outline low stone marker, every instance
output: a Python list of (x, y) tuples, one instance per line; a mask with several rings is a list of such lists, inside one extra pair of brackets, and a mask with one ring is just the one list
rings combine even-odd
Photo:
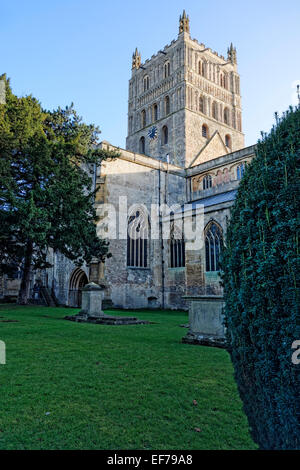
[(197, 296), (184, 296), (183, 298), (189, 302), (189, 329), (187, 335), (182, 339), (182, 343), (195, 344), (225, 348), (225, 329), (223, 323), (223, 316), (222, 312), (224, 305), (224, 301), (222, 296), (214, 295), (201, 295)]
[(105, 315), (102, 309), (102, 302), (104, 295), (104, 288), (93, 282), (91, 282), (82, 289), (82, 309), (78, 314), (70, 316), (66, 316), (65, 319), (76, 322), (83, 322), (100, 324), (113, 325), (145, 324), (150, 323), (147, 321), (140, 320), (135, 317), (130, 317)]
[(93, 317), (100, 317), (104, 315), (102, 308), (102, 301), (104, 296), (102, 288), (98, 284), (91, 282), (85, 286), (82, 290), (82, 308), (79, 314), (83, 315), (87, 315)]

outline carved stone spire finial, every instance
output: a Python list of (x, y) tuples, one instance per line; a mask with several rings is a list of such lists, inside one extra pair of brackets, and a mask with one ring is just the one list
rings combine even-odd
[(228, 61), (229, 61), (233, 64), (237, 64), (237, 54), (235, 46), (234, 48), (232, 42), (229, 49), (228, 47)]
[(190, 33), (189, 20), (189, 16), (187, 15), (186, 14), (185, 10), (183, 10), (183, 14), (181, 16), (180, 14), (179, 23), (179, 34), (183, 33), (184, 32)]
[(141, 64), (141, 55), (137, 48), (136, 47), (134, 54), (133, 52), (132, 61), (132, 69), (139, 69), (139, 68)]

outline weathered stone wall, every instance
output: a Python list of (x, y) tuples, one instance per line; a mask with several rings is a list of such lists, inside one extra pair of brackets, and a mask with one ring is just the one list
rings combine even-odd
[[(182, 204), (185, 199), (185, 189), (186, 181), (181, 172), (169, 165), (169, 173), (166, 166), (162, 167), (157, 161), (121, 150), (122, 156), (113, 162), (103, 162), (97, 180), (101, 187), (97, 200), (98, 211), (102, 211), (102, 203), (108, 203), (113, 205), (116, 211), (116, 215), (118, 222), (120, 215), (120, 198), (126, 197), (127, 209), (134, 205), (137, 209), (143, 204), (151, 216), (151, 204)], [(113, 256), (105, 261), (104, 279), (108, 287), (106, 294), (110, 296), (115, 306), (127, 308), (154, 308), (163, 306), (163, 284), (165, 284), (165, 304), (167, 292), (170, 288), (184, 292), (184, 284), (182, 276), (169, 286), (168, 282), (164, 282), (166, 267), (162, 267), (162, 259), (168, 264), (167, 255), (162, 247), (161, 239), (148, 239), (148, 268), (133, 268), (127, 266), (127, 231), (125, 231), (126, 238), (110, 240), (110, 250)], [(127, 217), (122, 222), (122, 227), (127, 226)]]

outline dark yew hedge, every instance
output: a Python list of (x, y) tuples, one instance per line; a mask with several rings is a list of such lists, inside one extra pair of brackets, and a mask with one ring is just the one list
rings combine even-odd
[(228, 347), (235, 370), (235, 376), (254, 440), (263, 449), (300, 449), (300, 366), (292, 363), (292, 343), (300, 338), (299, 311), (299, 227), (300, 187), (299, 169), (300, 151), (300, 108), (290, 109), (280, 120), (276, 114), (276, 124), (268, 135), (263, 135), (257, 146), (256, 157), (248, 166), (240, 185), (228, 227), (226, 245), (224, 250), (222, 264), (225, 301), (225, 319)]

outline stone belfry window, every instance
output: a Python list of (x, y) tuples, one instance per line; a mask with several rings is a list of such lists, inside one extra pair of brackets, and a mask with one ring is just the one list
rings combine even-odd
[(223, 234), (221, 229), (215, 222), (210, 222), (205, 231), (205, 244), (206, 266), (206, 272), (212, 272), (219, 271), (220, 267), (220, 257), (223, 246)]
[(164, 78), (166, 78), (170, 76), (170, 63), (169, 61), (165, 63), (164, 66)]
[(204, 113), (204, 98), (201, 96), (199, 99), (199, 111), (202, 113)]
[(146, 111), (144, 110), (142, 110), (141, 115), (141, 127), (145, 127), (146, 125)]
[(203, 75), (203, 62), (200, 60), (198, 63), (198, 73), (201, 75)]
[(141, 154), (145, 154), (145, 138), (143, 135), (140, 139), (139, 144), (139, 153)]
[(168, 115), (170, 112), (170, 100), (169, 96), (166, 96), (164, 100), (165, 115)]
[(147, 216), (140, 210), (136, 210), (128, 219), (127, 246), (127, 267), (144, 268), (148, 268), (148, 232), (149, 226)]
[(153, 122), (157, 121), (158, 119), (158, 108), (157, 104), (154, 104), (152, 110), (152, 114)]
[(228, 125), (230, 124), (229, 121), (230, 117), (229, 119), (229, 110), (230, 109), (226, 108), (224, 110), (224, 123)]
[(162, 144), (164, 145), (168, 144), (168, 128), (167, 126), (163, 126), (162, 131)]
[(144, 92), (148, 90), (149, 90), (150, 82), (149, 76), (145, 76), (143, 82), (143, 84)]
[(218, 118), (218, 106), (216, 102), (213, 102), (212, 107), (212, 117), (217, 120)]

